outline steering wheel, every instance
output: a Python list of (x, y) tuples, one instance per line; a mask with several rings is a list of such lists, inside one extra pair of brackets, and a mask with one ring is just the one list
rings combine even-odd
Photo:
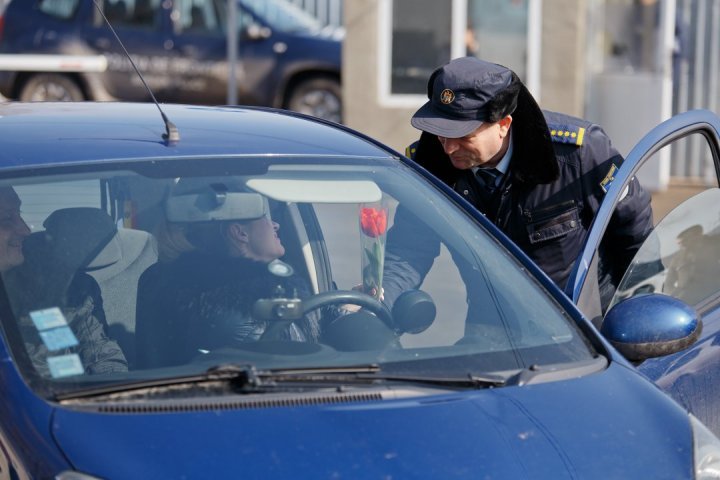
[(387, 306), (373, 297), (365, 293), (354, 290), (333, 290), (314, 295), (303, 301), (303, 313), (305, 314), (309, 312), (328, 305), (347, 304), (357, 305), (370, 311), (383, 321), (390, 328), (393, 324), (392, 314)]

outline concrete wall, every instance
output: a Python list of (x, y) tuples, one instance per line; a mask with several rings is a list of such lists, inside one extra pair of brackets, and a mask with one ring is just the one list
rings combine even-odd
[(543, 0), (542, 26), (541, 91), (539, 102), (543, 108), (582, 117), (584, 114), (586, 74), (585, 53), (587, 49), (586, 30), (587, 0)]
[(409, 120), (415, 109), (409, 109), (382, 107), (379, 103), (378, 69), (379, 65), (379, 0), (350, 0), (345, 3), (345, 21), (346, 35), (343, 48), (343, 77), (344, 123), (377, 139), (402, 152), (406, 145), (417, 139), (418, 131), (411, 127)]
[[(378, 81), (379, 33), (379, 15), (381, 0), (346, 0), (344, 12), (344, 23), (347, 32), (343, 52), (343, 76), (344, 118), (347, 125), (377, 139), (402, 152), (407, 145), (418, 138), (419, 132), (410, 125), (409, 119), (420, 104), (410, 107), (393, 107), (380, 105)], [(586, 33), (584, 28), (587, 0), (544, 0), (543, 5), (540, 102), (542, 107), (567, 113), (582, 116), (585, 102), (585, 63)]]

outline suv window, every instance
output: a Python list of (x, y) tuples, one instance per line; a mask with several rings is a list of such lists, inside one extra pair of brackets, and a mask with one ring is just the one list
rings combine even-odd
[(40, 0), (38, 3), (39, 10), (51, 16), (61, 19), (68, 19), (72, 17), (77, 9), (80, 0)]
[(219, 17), (214, 0), (178, 0), (176, 5), (180, 14), (180, 26), (183, 31), (195, 33), (224, 33), (224, 26)]
[[(156, 25), (160, 6), (160, 0), (105, 0), (104, 5), (104, 11), (110, 22), (115, 26), (122, 25), (126, 27), (151, 27)], [(103, 24), (103, 20), (97, 17), (98, 24)]]
[(284, 0), (244, 0), (243, 5), (257, 15), (261, 17), (267, 22), (273, 25), (274, 29), (288, 33), (306, 31), (317, 31), (321, 29), (321, 25), (318, 20), (297, 6)]

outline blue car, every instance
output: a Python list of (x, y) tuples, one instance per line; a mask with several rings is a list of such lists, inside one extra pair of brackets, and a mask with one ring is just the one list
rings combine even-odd
[[(610, 343), (643, 358), (681, 353), (701, 333), (702, 319), (685, 302), (657, 292), (621, 300), (604, 317), (605, 339), (573, 302), (498, 230), (449, 189), (400, 154), (348, 128), (299, 114), (272, 109), (163, 105), (161, 114), (153, 103), (8, 103), (0, 105), (0, 312), (0, 465), (7, 478), (107, 479), (146, 478), (647, 478), (713, 478), (720, 467), (720, 441), (700, 422), (656, 386)], [(442, 245), (423, 282), (387, 302), (393, 279), (383, 267), (398, 260), (392, 250), (402, 231), (434, 236)], [(467, 297), (481, 298), (487, 309), (467, 309)], [(704, 131), (717, 132), (717, 118), (705, 115)]]
[[(27, 60), (19, 66), (4, 67), (0, 58), (0, 93), (7, 98), (25, 101), (105, 100), (150, 101), (148, 91), (135, 72), (122, 47), (99, 12), (99, 7), (133, 57), (134, 61), (159, 101), (199, 104), (226, 104), (228, 96), (228, 1), (221, 0), (13, 0), (0, 18), (0, 54), (18, 55)], [(341, 85), (341, 51), (343, 30), (325, 28), (312, 16), (286, 0), (236, 0), (238, 8), (236, 82), (238, 103), (287, 108), (337, 122), (342, 120)]]

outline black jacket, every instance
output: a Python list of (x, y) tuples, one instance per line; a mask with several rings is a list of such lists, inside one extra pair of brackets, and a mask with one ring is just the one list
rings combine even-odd
[[(267, 263), (190, 251), (169, 264), (157, 263), (144, 272), (139, 281), (136, 326), (137, 363), (141, 369), (185, 363), (206, 352), (260, 339), (268, 327), (268, 322), (253, 318), (252, 309), (255, 301), (262, 298), (272, 298), (281, 287), (286, 296), (306, 297), (310, 295), (309, 287), (297, 276), (281, 277), (270, 274)], [(313, 312), (290, 326), (280, 334), (283, 339), (297, 341), (317, 341), (319, 334), (319, 313)]]
[[(409, 148), (408, 153), (415, 161), (449, 185), (489, 218), (534, 261), (560, 288), (564, 288), (614, 172), (624, 161), (601, 127), (584, 120), (550, 111), (522, 110), (520, 101), (512, 122), (513, 153), (508, 173), (504, 176), (502, 184), (490, 202), (483, 202), (477, 191), (479, 185), (471, 170), (459, 170), (453, 167), (436, 136), (423, 132), (419, 141)], [(617, 207), (602, 243), (599, 265), (599, 284), (603, 307), (608, 304), (616, 284), (653, 226), (649, 195), (634, 178), (627, 194)], [(388, 249), (391, 255), (403, 256), (403, 247), (393, 245), (390, 233)], [(404, 267), (396, 267), (389, 263), (390, 277), (395, 267), (400, 272)]]

